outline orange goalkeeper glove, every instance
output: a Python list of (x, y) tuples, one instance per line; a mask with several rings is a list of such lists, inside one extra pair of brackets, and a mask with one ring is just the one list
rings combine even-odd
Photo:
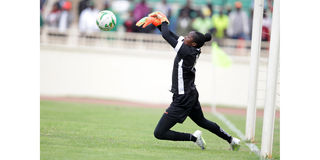
[(160, 20), (162, 24), (162, 22), (168, 22), (166, 23), (170, 24), (169, 20), (167, 19), (166, 15), (159, 11), (156, 11), (151, 13), (147, 16), (152, 17), (154, 17)]
[(139, 20), (136, 24), (136, 26), (140, 27), (141, 25), (143, 29), (144, 28), (151, 24), (155, 25), (156, 26), (160, 25), (161, 23), (162, 22), (158, 19), (154, 17), (143, 17), (143, 18)]
[(152, 12), (148, 17), (144, 17), (137, 22), (136, 25), (136, 26), (140, 27), (141, 25), (143, 29), (144, 28), (151, 24), (152, 24), (157, 27), (158, 26), (162, 24), (162, 22), (168, 22), (169, 25), (169, 22), (166, 16), (162, 13), (158, 11), (156, 12)]

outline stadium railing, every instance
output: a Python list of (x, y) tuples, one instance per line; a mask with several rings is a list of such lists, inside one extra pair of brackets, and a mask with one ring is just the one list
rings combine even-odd
[[(60, 33), (57, 29), (53, 28), (42, 28), (40, 35), (40, 44), (53, 44), (75, 46), (81, 46), (104, 47), (121, 47), (132, 48), (149, 49), (166, 50), (170, 50), (169, 44), (163, 39), (161, 35), (157, 34), (143, 33), (121, 32), (97, 32), (93, 33), (81, 34), (75, 26), (64, 33)], [(250, 50), (251, 41), (249, 40), (222, 39), (219, 42), (220, 47), (229, 55), (242, 56), (249, 56)], [(261, 57), (267, 57), (268, 55), (269, 42), (261, 42)], [(202, 48), (202, 53), (211, 53), (211, 43), (206, 43)]]

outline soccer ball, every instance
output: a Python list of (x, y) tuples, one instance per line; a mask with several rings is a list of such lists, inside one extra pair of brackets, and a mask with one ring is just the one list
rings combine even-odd
[(99, 12), (96, 19), (96, 23), (100, 30), (104, 31), (108, 31), (113, 29), (115, 27), (116, 23), (116, 18), (114, 14), (113, 13), (113, 12), (106, 10), (104, 10)]

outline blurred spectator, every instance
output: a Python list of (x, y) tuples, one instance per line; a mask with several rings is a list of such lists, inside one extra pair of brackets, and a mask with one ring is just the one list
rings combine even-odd
[(141, 2), (136, 4), (136, 5), (133, 11), (134, 18), (136, 22), (140, 20), (142, 18), (146, 16), (150, 13), (150, 10), (148, 6), (147, 5), (145, 0), (141, 0)]
[(58, 0), (58, 1), (60, 8), (61, 8), (66, 0)]
[(40, 14), (40, 28), (42, 28), (44, 24), (44, 20), (43, 19), (42, 14)]
[(78, 5), (78, 14), (80, 17), (81, 12), (88, 7), (89, 1), (90, 0), (81, 0)]
[[(208, 32), (213, 28), (213, 26), (211, 22), (211, 20), (209, 16), (205, 16), (204, 14), (206, 13), (203, 13), (199, 11), (198, 15), (201, 15), (195, 19), (192, 23), (192, 28), (198, 31), (199, 32), (204, 34)], [(211, 14), (206, 14), (208, 15), (209, 15)]]
[[(151, 10), (147, 5), (145, 0), (141, 0), (140, 2), (136, 4), (133, 10), (134, 22), (134, 24), (142, 18), (148, 15), (151, 11)], [(148, 33), (153, 32), (151, 31), (155, 29), (156, 28), (152, 25), (150, 25), (143, 29), (140, 28), (135, 25), (133, 25), (132, 28), (133, 32), (139, 32)]]
[(64, 1), (64, 3), (63, 3), (61, 8), (62, 8), (59, 20), (59, 24), (58, 29), (59, 27), (59, 32), (67, 32), (65, 31), (69, 28), (73, 18), (71, 13), (72, 3), (69, 1)]
[[(176, 20), (174, 16), (172, 16), (172, 9), (168, 3), (167, 4), (167, 0), (162, 0), (161, 3), (156, 5), (155, 10), (155, 11), (159, 11), (165, 14), (170, 22), (169, 29), (174, 32), (176, 31), (176, 27), (175, 29), (176, 24)], [(157, 34), (161, 34), (161, 32), (157, 29), (155, 29), (155, 33)]]
[(129, 19), (127, 19), (124, 23), (125, 31), (128, 32), (133, 32), (133, 28), (135, 25), (135, 20), (133, 16), (133, 11), (129, 11)]
[(273, 1), (275, 0), (268, 0), (267, 4), (266, 2), (264, 3), (268, 5), (264, 5), (266, 6), (265, 9), (267, 9), (272, 12), (273, 12)]
[(253, 13), (254, 9), (251, 7), (250, 11), (249, 22), (249, 39), (253, 38), (252, 37), (252, 33), (253, 19)]
[(226, 7), (226, 15), (229, 16), (230, 16), (230, 14), (232, 11), (232, 7), (228, 5)]
[(120, 15), (122, 16), (124, 14), (129, 13), (129, 11), (133, 9), (134, 5), (131, 2), (134, 0), (111, 0), (113, 1), (109, 0), (105, 0), (106, 2), (109, 1), (108, 2), (111, 6), (111, 8), (115, 11), (122, 14)]
[[(210, 15), (208, 16), (212, 16), (214, 13), (214, 9), (213, 11), (214, 7), (211, 3), (210, 4), (208, 0), (208, 2), (205, 8), (206, 8), (210, 11)], [(205, 10), (204, 12), (206, 12)]]
[(186, 18), (186, 16), (190, 19), (195, 19), (193, 18), (197, 17), (197, 15), (196, 10), (195, 10), (191, 8), (191, 0), (187, 0), (186, 5), (182, 8), (179, 10), (179, 14), (177, 15), (179, 15), (179, 19), (182, 18)]
[(103, 10), (108, 10), (112, 11), (112, 10), (108, 1), (105, 1), (104, 3)]
[(228, 35), (234, 39), (248, 39), (249, 30), (249, 26), (248, 17), (246, 13), (241, 9), (242, 7), (242, 3), (238, 1), (236, 3), (235, 1), (235, 6), (236, 10), (231, 12), (229, 16), (229, 26), (227, 30)]
[(79, 20), (79, 30), (81, 34), (82, 35), (87, 33), (98, 32), (99, 30), (96, 24), (96, 16), (98, 15), (99, 11), (99, 10), (94, 7), (94, 5), (93, 1), (89, 1), (88, 7), (81, 12)]
[(262, 41), (270, 41), (270, 33), (272, 21), (270, 17), (267, 14), (266, 10), (265, 9), (263, 14), (262, 29)]
[[(167, 17), (170, 22), (170, 25), (168, 26), (169, 28), (172, 32), (176, 32), (176, 21), (177, 21), (175, 17), (175, 16), (172, 15), (172, 10), (169, 10), (168, 15)], [(159, 31), (158, 29), (157, 31)]]
[(169, 15), (171, 11), (171, 8), (169, 4), (167, 4), (167, 0), (161, 0), (161, 3), (159, 4), (155, 7), (155, 11), (159, 11), (163, 13), (169, 18)]
[(40, 0), (40, 9), (42, 12), (45, 2), (46, 4), (46, 0)]
[(214, 31), (214, 27), (213, 24), (211, 20), (211, 17), (214, 13), (213, 7), (214, 8), (212, 4), (208, 1), (206, 6), (201, 9), (202, 14), (206, 17), (204, 18), (207, 18), (210, 22), (211, 27), (210, 27), (208, 31), (211, 33), (215, 32)]
[(46, 23), (48, 26), (49, 27), (57, 28), (58, 27), (61, 11), (60, 7), (59, 2), (55, 2), (52, 8), (52, 9), (46, 18)]
[(192, 29), (192, 23), (193, 19), (197, 16), (196, 10), (192, 9), (191, 6), (191, 0), (187, 0), (186, 5), (181, 8), (178, 13), (178, 19), (176, 25), (176, 29), (179, 35), (187, 35)]
[(188, 12), (181, 12), (181, 15), (180, 15), (176, 25), (176, 29), (178, 34), (181, 35), (186, 35), (191, 31), (192, 27), (191, 28), (192, 19), (189, 17)]
[(42, 30), (43, 25), (44, 26), (43, 11), (43, 7), (46, 1), (47, 0), (40, 0), (40, 34)]
[(214, 14), (212, 17), (212, 21), (215, 28), (215, 32), (214, 37), (218, 39), (221, 39), (225, 37), (225, 34), (229, 24), (229, 17), (227, 15), (223, 14), (223, 9), (221, 8), (219, 12), (219, 14)]

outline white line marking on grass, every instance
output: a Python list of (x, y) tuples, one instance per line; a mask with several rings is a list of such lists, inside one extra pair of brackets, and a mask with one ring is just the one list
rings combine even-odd
[[(215, 111), (212, 111), (212, 113), (216, 116), (222, 121), (226, 124), (229, 129), (236, 133), (237, 136), (244, 141), (245, 141), (245, 137), (243, 133), (231, 122), (222, 114), (219, 113)], [(259, 156), (260, 156), (260, 151), (259, 149), (255, 144), (251, 143), (245, 143), (249, 148), (250, 150)]]

